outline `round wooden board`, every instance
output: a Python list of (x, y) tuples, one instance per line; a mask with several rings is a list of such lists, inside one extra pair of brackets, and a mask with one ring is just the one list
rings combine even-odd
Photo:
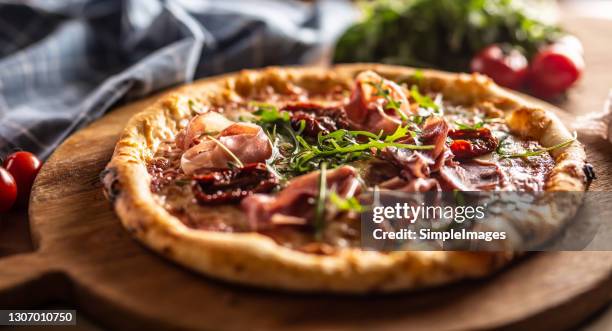
[[(155, 328), (221, 330), (386, 330), (561, 330), (568, 329), (606, 303), (612, 292), (612, 252), (571, 252), (539, 253), (528, 256), (488, 279), (464, 282), (436, 289), (390, 295), (360, 297), (282, 293), (242, 287), (211, 280), (169, 262), (149, 251), (132, 239), (123, 228), (102, 193), (99, 175), (110, 158), (116, 141), (128, 118), (158, 97), (154, 96), (122, 107), (68, 138), (45, 164), (36, 181), (30, 208), (31, 231), (37, 247), (34, 253), (11, 256), (0, 260), (0, 306), (31, 305), (45, 300), (60, 299), (74, 303), (77, 309), (109, 327), (127, 329)], [(559, 111), (551, 105), (543, 104), (548, 108)]]

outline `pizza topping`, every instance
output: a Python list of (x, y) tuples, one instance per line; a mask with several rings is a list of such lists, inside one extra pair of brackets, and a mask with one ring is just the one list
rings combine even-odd
[[(444, 119), (437, 117), (429, 117), (426, 121), (421, 132), (419, 139), (422, 143), (432, 146), (432, 150), (420, 151), (391, 147), (387, 148), (387, 152), (393, 162), (398, 165), (401, 169), (400, 175), (406, 179), (429, 177), (431, 173), (437, 171), (449, 156), (446, 152), (447, 148), (445, 143), (448, 131), (448, 125)], [(407, 139), (414, 139), (409, 137)]]
[(465, 159), (472, 158), (493, 152), (498, 146), (498, 141), (492, 134), (488, 128), (479, 127), (475, 129), (467, 129), (451, 130), (448, 135), (453, 141), (450, 146), (450, 148), (454, 156), (459, 159)]
[(217, 134), (234, 123), (219, 113), (213, 112), (209, 112), (204, 114), (196, 116), (190, 120), (186, 128), (177, 135), (176, 139), (176, 143), (179, 148), (186, 150), (199, 143), (202, 135)]
[(203, 136), (202, 141), (187, 150), (183, 155), (181, 159), (181, 168), (187, 174), (193, 174), (197, 169), (204, 168), (230, 168), (231, 164), (242, 168), (243, 164), (263, 162), (272, 155), (272, 147), (269, 139), (265, 132), (256, 124), (239, 122), (241, 123), (234, 123), (224, 128), (216, 137), (212, 135)]
[(590, 164), (588, 163), (584, 165), (583, 170), (584, 173), (587, 181), (590, 182), (595, 179), (597, 179), (593, 166)]
[(366, 71), (359, 74), (356, 78), (356, 86), (352, 92), (350, 101), (346, 106), (346, 111), (352, 126), (358, 129), (378, 133), (382, 131), (387, 134), (392, 134), (402, 124), (402, 120), (407, 119), (411, 111), (409, 102), (402, 88), (394, 82), (383, 78), (371, 71)]
[(417, 178), (410, 180), (406, 180), (399, 177), (395, 177), (380, 184), (379, 188), (389, 190), (404, 192), (417, 192), (438, 191), (441, 189), (437, 180), (432, 178)]
[(316, 137), (318, 133), (326, 134), (341, 129), (347, 129), (349, 125), (345, 111), (339, 107), (325, 107), (312, 103), (298, 103), (286, 105), (282, 110), (290, 112), (290, 121), (294, 130), (298, 131), (307, 136)]
[[(241, 206), (245, 212), (253, 230), (263, 229), (279, 225), (314, 225), (316, 210), (316, 199), (321, 191), (319, 187), (321, 172), (316, 171), (295, 178), (281, 191), (277, 195), (256, 194), (249, 196), (242, 201)], [(331, 192), (344, 199), (348, 199), (358, 194), (361, 190), (356, 171), (352, 166), (343, 166), (336, 169), (328, 171), (324, 175), (325, 190)]]
[(263, 193), (271, 191), (278, 183), (278, 179), (271, 173), (263, 163), (253, 163), (241, 168), (223, 169), (199, 169), (193, 176), (193, 182), (192, 189), (197, 201), (203, 204), (216, 204), (236, 202), (253, 193)]
[(453, 190), (467, 191), (484, 190), (491, 190), (502, 186), (505, 177), (500, 167), (494, 163), (476, 160), (451, 166), (447, 165), (441, 168), (438, 177), (442, 190), (448, 191)]
[(429, 145), (418, 145), (406, 140), (406, 144), (398, 141), (411, 137), (412, 132), (407, 127), (399, 126), (391, 135), (386, 135), (382, 132), (374, 133), (366, 131), (339, 129), (326, 134), (320, 133), (314, 137), (300, 134), (301, 127), (297, 130), (291, 125), (289, 111), (279, 111), (275, 106), (267, 105), (258, 108), (253, 114), (257, 116), (256, 123), (262, 127), (272, 141), (274, 152), (268, 163), (281, 176), (289, 178), (319, 169), (322, 163), (325, 162), (334, 167), (353, 162), (373, 159), (383, 150), (388, 147), (394, 147), (418, 150), (428, 150), (434, 147)]
[(525, 158), (542, 155), (554, 150), (567, 147), (573, 143), (578, 138), (575, 132), (573, 138), (571, 138), (558, 144), (549, 147), (543, 148), (535, 148), (525, 149), (521, 152), (507, 152), (501, 148), (496, 149), (502, 158)]
[(333, 254), (338, 248), (359, 246), (359, 219), (366, 197), (359, 195), (365, 187), (407, 192), (497, 190), (541, 191), (555, 162), (548, 151), (569, 146), (573, 140), (544, 149), (537, 142), (514, 137), (502, 119), (485, 104), (455, 105), (438, 94), (434, 99), (427, 89), (421, 93), (417, 87), (399, 86), (371, 72), (360, 73), (350, 98), (344, 93), (290, 96), (271, 90), (263, 94), (248, 95), (249, 99), (223, 104), (223, 116), (214, 107), (194, 117), (176, 139), (163, 142), (147, 165), (151, 177), (151, 189), (160, 203), (188, 227), (208, 231), (244, 232), (257, 231), (286, 247), (314, 254)]

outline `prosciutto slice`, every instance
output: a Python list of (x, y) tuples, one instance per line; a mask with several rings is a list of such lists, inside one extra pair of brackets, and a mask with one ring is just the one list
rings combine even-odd
[[(304, 225), (314, 218), (314, 199), (319, 193), (319, 184), (320, 170), (297, 177), (290, 181), (287, 187), (274, 196), (263, 194), (254, 194), (242, 200), (241, 207), (246, 214), (250, 225), (254, 230), (263, 229), (276, 225)], [(361, 190), (357, 172), (352, 166), (342, 166), (326, 173), (327, 191), (333, 191), (341, 197), (348, 198), (358, 195)]]
[(444, 191), (457, 189), (463, 191), (488, 190), (492, 190), (499, 187), (504, 188), (505, 177), (499, 166), (491, 162), (476, 160), (463, 163), (459, 165), (446, 165), (441, 168), (438, 175), (438, 179)]
[[(397, 113), (402, 112), (404, 116), (411, 113), (410, 105), (406, 96), (402, 88), (395, 83), (380, 76), (372, 71), (366, 71), (359, 74), (356, 78), (356, 85), (352, 92), (350, 100), (345, 109), (352, 127), (361, 130), (366, 130), (378, 134), (381, 130), (386, 134), (392, 134), (401, 123), (401, 115)], [(389, 100), (382, 95), (387, 92), (389, 94), (388, 98), (393, 100), (399, 103), (399, 109), (395, 110), (388, 107)]]
[(236, 163), (237, 159), (244, 164), (263, 162), (272, 155), (272, 146), (270, 140), (261, 127), (251, 123), (233, 122), (216, 113), (208, 113), (195, 117), (189, 124), (180, 140), (177, 139), (177, 144), (187, 149), (181, 157), (181, 169), (187, 174), (192, 174), (197, 170), (203, 168), (213, 168), (220, 169), (229, 168), (230, 163)]
[(235, 122), (233, 122), (217, 112), (209, 112), (204, 114), (193, 117), (185, 129), (177, 135), (176, 140), (177, 146), (185, 151), (198, 143), (201, 136), (205, 134), (217, 134)]
[(439, 191), (440, 187), (437, 180), (433, 178), (417, 178), (410, 180), (406, 180), (399, 177), (395, 177), (380, 184), (380, 188), (390, 190), (404, 192), (416, 192)]
[(393, 162), (402, 168), (400, 174), (404, 179), (421, 178), (425, 178), (430, 177), (432, 173), (439, 171), (443, 164), (450, 162), (452, 155), (446, 145), (446, 140), (449, 128), (445, 120), (441, 118), (435, 117), (427, 120), (422, 130), (421, 136), (419, 138), (424, 145), (433, 145), (434, 149), (423, 151), (414, 151), (409, 149), (393, 148), (388, 148), (387, 153)]

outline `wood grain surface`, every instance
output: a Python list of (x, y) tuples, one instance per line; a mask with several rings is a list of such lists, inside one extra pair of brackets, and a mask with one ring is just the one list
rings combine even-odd
[[(541, 253), (528, 256), (488, 279), (464, 282), (432, 290), (381, 296), (354, 297), (322, 295), (301, 295), (252, 289), (215, 281), (191, 272), (159, 257), (134, 241), (122, 227), (102, 194), (98, 175), (110, 158), (115, 141), (128, 118), (157, 97), (152, 97), (120, 108), (69, 138), (45, 164), (36, 182), (30, 208), (30, 225), (35, 251), (0, 258), (0, 307), (26, 307), (52, 299), (66, 300), (104, 325), (112, 328), (131, 329), (155, 328), (221, 330), (407, 330), (567, 330), (609, 301), (612, 290), (612, 252), (569, 252)], [(599, 109), (612, 84), (612, 77), (595, 68), (588, 69), (584, 80), (565, 105), (574, 114)], [(612, 185), (609, 168), (612, 163), (612, 155), (609, 143), (589, 141), (587, 153), (599, 176), (590, 189), (609, 191)], [(591, 51), (590, 42), (603, 42), (607, 36), (591, 34), (606, 25), (597, 21), (585, 20), (575, 30)], [(604, 54), (587, 52), (586, 57), (590, 66), (602, 65)], [(571, 121), (571, 116), (549, 105), (545, 105)]]

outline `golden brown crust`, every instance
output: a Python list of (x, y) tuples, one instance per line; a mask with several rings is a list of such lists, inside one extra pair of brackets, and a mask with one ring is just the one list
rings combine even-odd
[[(354, 77), (358, 72), (370, 69), (392, 79), (411, 79), (413, 69), (402, 67), (366, 64), (339, 65), (330, 69), (318, 68), (272, 68), (261, 71), (248, 71), (202, 80), (163, 97), (159, 101), (131, 119), (117, 145), (104, 180), (106, 189), (124, 226), (138, 239), (152, 249), (183, 265), (217, 278), (264, 287), (304, 291), (328, 291), (354, 293), (384, 292), (433, 286), (469, 277), (482, 277), (498, 269), (509, 262), (515, 254), (508, 252), (414, 252), (409, 251), (385, 253), (347, 249), (331, 256), (323, 256), (304, 253), (280, 246), (268, 237), (255, 233), (223, 233), (193, 230), (187, 227), (155, 201), (150, 190), (150, 177), (145, 166), (160, 142), (172, 138), (194, 114), (188, 104), (188, 96), (197, 98), (204, 103), (219, 103), (250, 94), (258, 86), (271, 86), (281, 92), (296, 87), (289, 82), (299, 82), (303, 89), (326, 89), (328, 82)], [(535, 138), (544, 146), (551, 146), (572, 137), (554, 114), (541, 109), (527, 107), (528, 103), (519, 96), (501, 89), (484, 76), (424, 71), (424, 80), (419, 83), (441, 92), (455, 101), (490, 100), (499, 108), (506, 111), (508, 126), (519, 135)], [(582, 171), (585, 157), (584, 150), (577, 141), (568, 147), (552, 152), (557, 163), (546, 185), (547, 190), (568, 191), (583, 191), (585, 187)]]

